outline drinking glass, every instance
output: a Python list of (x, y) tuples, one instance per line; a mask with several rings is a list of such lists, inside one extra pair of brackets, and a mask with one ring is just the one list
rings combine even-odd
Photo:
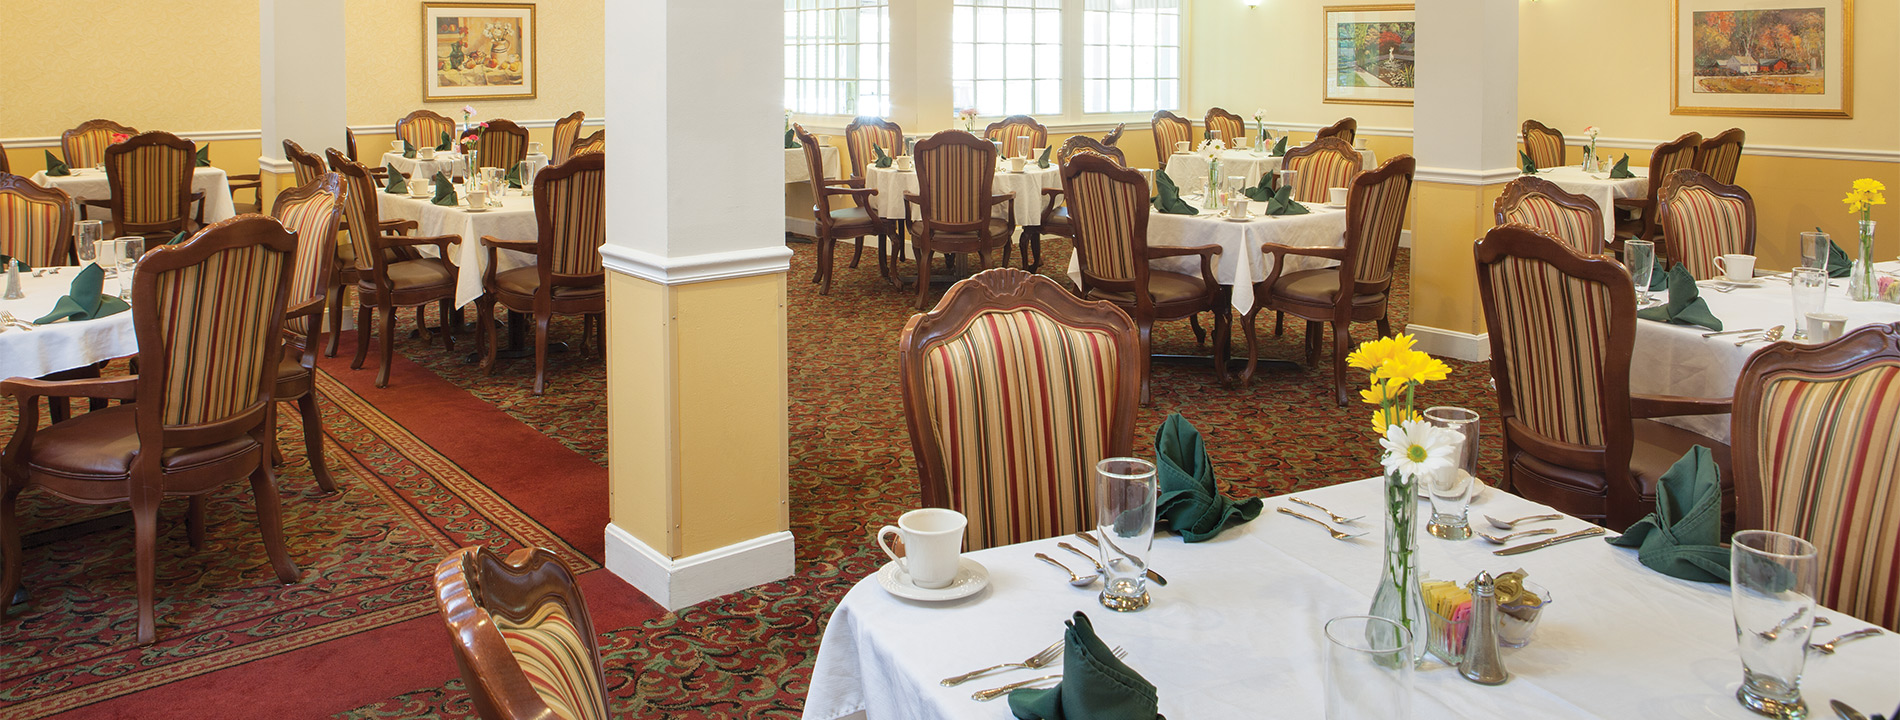
[(120, 251), (117, 259), (118, 275), (120, 287), (118, 296), (123, 300), (130, 300), (134, 274), (135, 269), (144, 252), (146, 240), (142, 237), (133, 236), (119, 239)]
[(74, 235), (75, 247), (79, 263), (83, 265), (94, 261), (97, 251), (97, 243), (103, 238), (103, 222), (99, 220), (81, 220), (74, 223)]
[(1468, 509), (1475, 492), (1482, 487), (1476, 476), (1481, 415), (1469, 409), (1447, 406), (1431, 407), (1423, 414), (1427, 423), (1457, 436), (1457, 448), (1452, 466), (1429, 473), (1424, 479), (1433, 514), (1426, 528), (1432, 536), (1450, 540), (1466, 540), (1473, 534), (1468, 521)]
[(1096, 512), (1104, 585), (1099, 598), (1102, 605), (1118, 612), (1136, 611), (1148, 606), (1150, 599), (1145, 585), (1154, 529), (1158, 488), (1155, 465), (1139, 458), (1120, 457), (1101, 460), (1096, 465)]
[(1646, 306), (1650, 301), (1650, 287), (1653, 281), (1653, 274), (1655, 259), (1655, 247), (1652, 241), (1630, 239), (1625, 241), (1625, 257), (1635, 288), (1639, 307)]
[(1025, 135), (1020, 135), (1016, 137), (1016, 155), (1027, 158), (1029, 153), (1032, 148), (1032, 141), (1031, 136)]
[(96, 245), (95, 258), (97, 263), (103, 271), (103, 277), (116, 277), (117, 269), (121, 252), (123, 247), (122, 242), (125, 238), (116, 238), (114, 239), (100, 239)]
[(1292, 194), (1293, 200), (1299, 200), (1297, 186), (1300, 171), (1291, 169), (1283, 169), (1278, 171), (1279, 175), (1279, 187), (1283, 188), (1288, 187), (1296, 188)]
[(1327, 639), (1324, 676), (1326, 720), (1407, 720), (1411, 719), (1415, 666), (1411, 654), (1412, 635), (1404, 626), (1390, 619), (1371, 616), (1344, 616), (1329, 620), (1323, 628)]
[(1825, 303), (1829, 280), (1827, 272), (1823, 269), (1811, 266), (1797, 267), (1792, 271), (1790, 280), (1792, 287), (1793, 308), (1795, 317), (1793, 340), (1807, 340), (1806, 319), (1810, 313), (1825, 312)]
[(1816, 575), (1818, 566), (1817, 549), (1805, 540), (1775, 531), (1747, 530), (1733, 535), (1731, 555), (1731, 590), (1735, 625), (1745, 677), (1736, 695), (1741, 704), (1760, 715), (1778, 718), (1801, 718), (1807, 715), (1799, 690), (1814, 620)]
[(1799, 247), (1802, 267), (1817, 268), (1825, 269), (1831, 253), (1831, 238), (1827, 233), (1816, 231), (1800, 232)]

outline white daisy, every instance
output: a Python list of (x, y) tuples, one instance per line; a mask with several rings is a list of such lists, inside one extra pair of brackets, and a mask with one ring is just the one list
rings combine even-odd
[(1453, 454), (1458, 450), (1458, 436), (1454, 433), (1429, 425), (1426, 421), (1416, 420), (1396, 424), (1390, 427), (1379, 443), (1386, 450), (1381, 462), (1388, 474), (1393, 473), (1423, 477), (1432, 471), (1451, 466)]

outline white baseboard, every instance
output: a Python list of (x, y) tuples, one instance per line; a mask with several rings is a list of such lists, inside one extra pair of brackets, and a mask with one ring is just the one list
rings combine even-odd
[(1490, 347), (1487, 334), (1473, 334), (1436, 328), (1417, 324), (1409, 324), (1405, 330), (1417, 339), (1416, 349), (1437, 356), (1472, 362), (1489, 361)]
[(787, 531), (781, 531), (681, 559), (668, 558), (612, 523), (605, 527), (606, 568), (671, 612), (717, 597), (788, 577), (795, 571), (794, 537)]

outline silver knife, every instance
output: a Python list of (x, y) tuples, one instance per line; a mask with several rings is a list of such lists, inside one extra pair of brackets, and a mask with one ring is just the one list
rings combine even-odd
[(1867, 716), (1861, 713), (1855, 709), (1838, 700), (1830, 700), (1830, 704), (1837, 714), (1843, 720), (1867, 720)]
[(1604, 534), (1606, 529), (1594, 526), (1589, 528), (1547, 539), (1516, 546), (1495, 550), (1493, 554), (1503, 556), (1519, 554), (1570, 541)]

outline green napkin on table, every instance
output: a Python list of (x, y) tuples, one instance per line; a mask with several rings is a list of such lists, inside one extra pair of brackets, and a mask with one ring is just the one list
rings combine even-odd
[(1668, 270), (1660, 256), (1652, 258), (1652, 268), (1650, 276), (1650, 285), (1649, 290), (1653, 292), (1666, 290), (1668, 286)]
[(1051, 148), (1045, 147), (1037, 161), (1038, 168), (1045, 169), (1050, 167), (1051, 161), (1050, 156)]
[(1180, 198), (1178, 189), (1171, 177), (1166, 172), (1156, 172), (1157, 195), (1152, 202), (1155, 209), (1165, 214), (1198, 215), (1199, 211)]
[(46, 324), (65, 319), (76, 321), (96, 319), (127, 310), (129, 306), (126, 302), (113, 295), (102, 295), (104, 270), (95, 263), (89, 263), (74, 277), (68, 294), (59, 300), (51, 312), (36, 320), (33, 324)]
[(788, 127), (784, 133), (784, 140), (783, 145), (784, 149), (797, 149), (801, 146), (795, 136), (794, 130)]
[(890, 168), (893, 163), (893, 158), (884, 151), (879, 144), (874, 143), (872, 147), (874, 154), (874, 166), (881, 169)]
[(1852, 261), (1840, 246), (1830, 241), (1830, 247), (1829, 256), (1826, 263), (1826, 269), (1830, 278), (1847, 278), (1851, 273)]
[(1713, 316), (1704, 299), (1699, 297), (1699, 289), (1694, 278), (1684, 264), (1678, 263), (1667, 274), (1668, 301), (1663, 305), (1638, 311), (1638, 318), (1671, 324), (1701, 326), (1714, 331), (1723, 331), (1723, 323)]
[(198, 148), (196, 155), (196, 167), (209, 167), (211, 163), (209, 159), (209, 145)]
[(1527, 152), (1520, 150), (1520, 164), (1521, 174), (1526, 175), (1534, 175), (1539, 172), (1539, 168), (1534, 160)]
[(405, 138), (402, 142), (403, 151), (402, 152), (402, 156), (407, 159), (414, 159), (416, 156), (417, 148)]
[(438, 172), (433, 179), (433, 185), (435, 193), (431, 201), (435, 205), (454, 207), (459, 205), (459, 199), (451, 181), (445, 174)]
[(440, 135), (440, 141), (435, 149), (439, 152), (447, 151), (451, 151), (453, 146), (453, 139), (451, 133), (447, 131), (443, 131)]
[(1730, 581), (1730, 549), (1721, 547), (1722, 499), (1720, 473), (1710, 449), (1697, 445), (1675, 463), (1657, 482), (1655, 511), (1634, 523), (1621, 536), (1607, 539), (1610, 544), (1621, 547), (1638, 547), (1638, 559), (1647, 567), (1672, 577), (1699, 582), (1726, 583)]
[(58, 159), (49, 151), (45, 151), (46, 167), (46, 176), (69, 176), (71, 171), (67, 163)]
[(1195, 543), (1214, 538), (1232, 521), (1247, 522), (1257, 518), (1264, 502), (1258, 498), (1237, 502), (1220, 495), (1209, 455), (1196, 428), (1179, 413), (1171, 413), (1157, 432), (1155, 441), (1159, 495), (1156, 513), (1157, 527), (1164, 525), (1183, 537), (1184, 542)]
[(1090, 621), (1084, 613), (1077, 611), (1066, 624), (1062, 682), (1053, 688), (1016, 690), (1009, 695), (1010, 712), (1020, 720), (1155, 720), (1159, 718), (1156, 688), (1114, 656), (1108, 646), (1097, 637)]
[(509, 188), (522, 188), (521, 171), (522, 163), (518, 163), (508, 169), (504, 176), (504, 180)]
[(1632, 179), (1637, 177), (1628, 167), (1629, 156), (1626, 152), (1614, 165), (1609, 174), (1610, 179)]
[(1270, 202), (1275, 195), (1276, 174), (1272, 172), (1266, 172), (1254, 187), (1242, 189), (1242, 193), (1251, 200), (1257, 202)]
[(1293, 189), (1290, 185), (1276, 190), (1273, 196), (1268, 202), (1265, 214), (1272, 216), (1303, 215), (1312, 212), (1303, 204), (1292, 198)]
[(1288, 137), (1284, 135), (1277, 140), (1270, 153), (1271, 157), (1283, 157), (1287, 150)]
[(17, 264), (20, 272), (29, 272), (33, 269), (30, 265), (23, 261), (0, 252), (0, 273), (4, 272), (10, 264)]
[(385, 192), (392, 194), (406, 194), (408, 189), (406, 180), (400, 171), (391, 163), (386, 163), (385, 168), (387, 176)]

